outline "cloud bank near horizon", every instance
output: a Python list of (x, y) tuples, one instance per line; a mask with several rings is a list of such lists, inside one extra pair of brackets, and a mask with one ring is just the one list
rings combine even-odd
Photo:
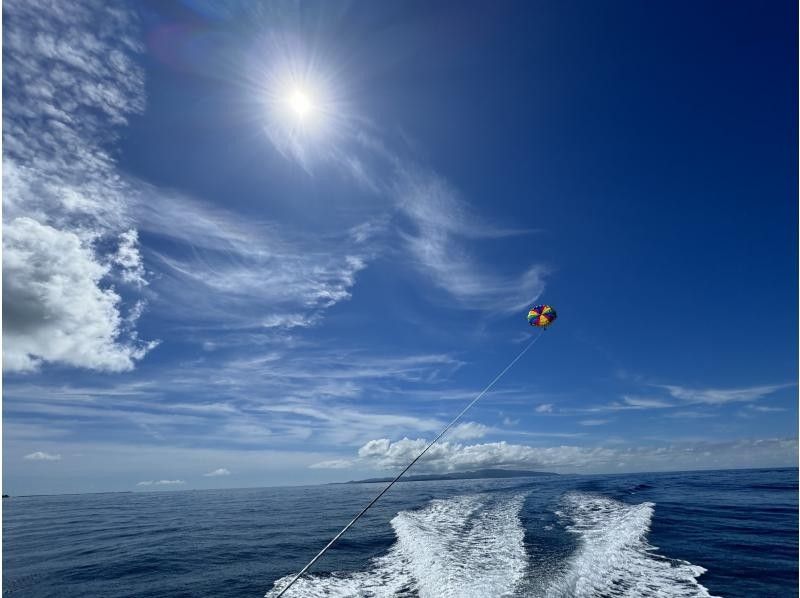
[[(537, 469), (568, 473), (688, 470), (713, 468), (728, 469), (792, 466), (797, 464), (798, 440), (770, 438), (719, 442), (676, 443), (656, 446), (571, 446), (535, 447), (509, 443), (505, 441), (475, 444), (465, 444), (447, 441), (434, 445), (415, 467), (418, 471), (432, 473), (447, 473), (492, 468)], [(311, 464), (313, 468), (347, 469), (354, 467), (389, 471), (396, 471), (408, 465), (427, 445), (428, 441), (422, 438), (410, 439), (406, 438), (393, 442), (385, 438), (370, 441), (359, 448), (356, 459), (339, 459)]]

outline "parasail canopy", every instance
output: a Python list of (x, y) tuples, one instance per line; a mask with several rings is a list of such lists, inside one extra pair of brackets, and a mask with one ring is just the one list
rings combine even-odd
[(528, 313), (528, 321), (531, 326), (539, 327), (545, 329), (554, 322), (557, 317), (557, 314), (553, 307), (549, 305), (537, 305), (532, 307)]

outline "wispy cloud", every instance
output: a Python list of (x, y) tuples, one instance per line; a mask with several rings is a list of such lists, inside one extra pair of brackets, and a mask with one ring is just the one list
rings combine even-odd
[(578, 422), (581, 426), (600, 426), (605, 425), (613, 421), (609, 419), (586, 419)]
[(622, 398), (624, 406), (636, 409), (659, 409), (673, 407), (675, 404), (656, 398), (633, 396), (626, 396)]
[(765, 413), (773, 413), (784, 412), (787, 410), (781, 407), (775, 407), (760, 405), (750, 405), (746, 405), (749, 410)]
[(679, 419), (702, 419), (714, 417), (718, 414), (708, 411), (686, 410), (678, 410), (662, 415), (665, 417)]
[(539, 405), (535, 408), (535, 412), (540, 413), (552, 413), (553, 411), (553, 404), (551, 403), (544, 403)]
[[(191, 314), (190, 325), (197, 327), (266, 329), (308, 327), (319, 322), (323, 310), (349, 298), (358, 273), (366, 267), (369, 254), (345, 232), (338, 238), (294, 236), (284, 227), (265, 221), (259, 222), (178, 194), (154, 191), (146, 200), (137, 204), (136, 213), (143, 230), (169, 240), (169, 252), (165, 249), (149, 254), (162, 273), (154, 286), (159, 295), (158, 304), (173, 318), (181, 319), (182, 312)], [(175, 308), (191, 304), (190, 311)]]
[(479, 223), (478, 219), (468, 214), (466, 205), (444, 179), (434, 174), (422, 172), (414, 168), (405, 168), (396, 186), (398, 207), (412, 225), (411, 230), (401, 232), (411, 256), (436, 285), (443, 289), (464, 307), (471, 309), (513, 311), (521, 309), (535, 300), (543, 292), (545, 268), (540, 265), (533, 265), (520, 276), (506, 276), (499, 274), (500, 269), (483, 266), (466, 249), (465, 240), (498, 237), (519, 232), (495, 230)]
[(31, 453), (24, 456), (24, 459), (31, 460), (35, 460), (56, 461), (61, 460), (61, 454), (54, 454), (41, 451), (37, 451), (32, 453)]
[[(509, 273), (481, 261), (469, 244), (478, 241), (527, 234), (533, 231), (497, 227), (486, 224), (443, 176), (403, 156), (391, 148), (384, 131), (351, 113), (342, 113), (337, 123), (319, 135), (305, 135), (295, 127), (287, 128), (286, 119), (270, 119), (265, 130), (278, 152), (301, 165), (311, 175), (313, 161), (336, 165), (338, 171), (347, 173), (356, 187), (376, 195), (385, 202), (380, 222), (391, 222), (393, 234), (400, 237), (411, 263), (436, 287), (445, 292), (448, 301), (468, 310), (511, 312), (529, 304), (542, 293), (547, 269), (543, 264), (532, 264), (522, 273)], [(380, 226), (381, 234), (390, 227)], [(368, 231), (357, 228), (357, 235)], [(279, 54), (278, 61), (287, 59)]]
[[(623, 396), (621, 401), (613, 401), (609, 403), (587, 407), (567, 409), (564, 413), (597, 413), (650, 410), (655, 409), (669, 409), (691, 405), (699, 405), (718, 406), (730, 403), (743, 402), (753, 402), (791, 385), (786, 384), (768, 385), (729, 389), (696, 389), (675, 385), (652, 385), (667, 391), (674, 401), (653, 397), (630, 395)], [(712, 413), (705, 411), (691, 411), (683, 409), (665, 416), (680, 418), (712, 417)]]
[(734, 402), (749, 402), (758, 400), (790, 385), (786, 384), (778, 385), (765, 385), (740, 388), (718, 389), (711, 388), (707, 389), (697, 389), (674, 385), (661, 385), (660, 387), (666, 389), (672, 397), (688, 403), (699, 403), (716, 405)]
[[(302, 353), (271, 351), (228, 360), (217, 360), (211, 370), (195, 362), (142, 382), (95, 387), (16, 383), (5, 385), (4, 410), (19, 423), (47, 419), (54, 428), (79, 418), (101, 437), (113, 426), (115, 439), (140, 437), (144, 432), (146, 441), (163, 443), (176, 436), (200, 446), (226, 445), (273, 446), (301, 442), (319, 445), (360, 443), (377, 434), (411, 434), (441, 429), (443, 421), (426, 413), (425, 402), (404, 400), (407, 392), (413, 397), (421, 389), (438, 399), (435, 391), (462, 362), (443, 354), (380, 356), (342, 350), (331, 351), (311, 347)], [(461, 434), (479, 434), (487, 431), (477, 423), (460, 428)], [(379, 400), (366, 408), (360, 400), (366, 397)]]

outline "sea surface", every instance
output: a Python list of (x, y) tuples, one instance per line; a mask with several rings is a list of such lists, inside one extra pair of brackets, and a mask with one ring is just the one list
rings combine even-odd
[[(510, 479), (431, 481), (398, 484), (285, 596), (290, 597), (340, 596), (469, 597), (780, 597), (798, 596), (798, 471), (781, 469), (593, 476), (553, 476)], [(3, 500), (3, 595), (18, 597), (257, 597), (275, 594), (275, 587), (303, 566), (383, 486), (377, 483), (302, 487), (24, 497)]]

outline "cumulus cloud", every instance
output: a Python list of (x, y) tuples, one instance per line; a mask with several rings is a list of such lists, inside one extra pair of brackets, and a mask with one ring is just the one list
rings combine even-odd
[(39, 451), (35, 452), (31, 453), (24, 456), (24, 459), (31, 460), (39, 460), (54, 461), (61, 460), (61, 454), (53, 454), (45, 452)]
[(202, 474), (206, 477), (212, 477), (227, 476), (231, 474), (229, 470), (225, 468), (220, 468), (204, 474)]
[(3, 239), (4, 294), (3, 299), (5, 367), (11, 371), (28, 371), (36, 369), (42, 361), (58, 362), (74, 366), (111, 371), (128, 371), (154, 344), (142, 343), (126, 332), (126, 325), (120, 313), (120, 297), (112, 288), (102, 288), (101, 282), (109, 269), (97, 262), (90, 248), (74, 233), (54, 228), (26, 217), (13, 219), (5, 229)]
[(182, 480), (149, 480), (145, 481), (141, 481), (136, 484), (138, 486), (158, 486), (181, 485), (186, 483)]
[(137, 341), (133, 325), (144, 304), (135, 300), (126, 317), (123, 297), (110, 286), (115, 281), (140, 287), (144, 276), (135, 229), (130, 227), (127, 205), (132, 188), (116, 170), (114, 160), (107, 149), (130, 114), (142, 111), (144, 105), (143, 76), (133, 57), (138, 50), (133, 15), (126, 10), (91, 0), (81, 0), (65, 5), (40, 0), (11, 0), (4, 4), (4, 87), (13, 91), (4, 98), (3, 125), (3, 200), (5, 289), (3, 298), (5, 370), (30, 371), (47, 362), (108, 371), (126, 371), (154, 345)]
[[(657, 447), (582, 447), (576, 446), (534, 447), (500, 442), (468, 445), (448, 442), (434, 445), (417, 465), (420, 469), (435, 472), (461, 471), (485, 468), (531, 468), (565, 472), (597, 472), (618, 470), (617, 463), (624, 462), (630, 471), (650, 471), (715, 467), (726, 468), (788, 466), (797, 463), (797, 439), (758, 439), (710, 443), (679, 443)], [(372, 440), (359, 448), (358, 457), (363, 463), (376, 468), (393, 470), (404, 467), (418, 455), (428, 443), (425, 439), (403, 439), (395, 442), (385, 439)]]
[(553, 404), (547, 403), (546, 403), (538, 405), (534, 410), (538, 413), (552, 413), (553, 411)]

